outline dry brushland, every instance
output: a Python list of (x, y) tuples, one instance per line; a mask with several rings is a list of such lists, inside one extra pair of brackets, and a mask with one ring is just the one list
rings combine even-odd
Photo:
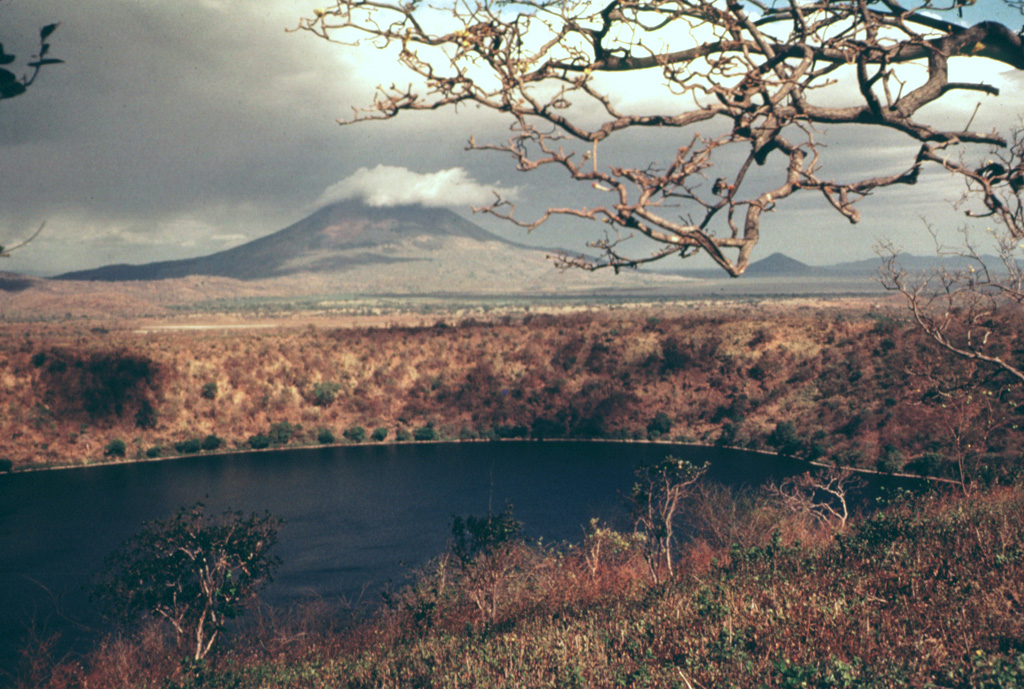
[[(157, 458), (210, 451), (355, 442), (500, 439), (579, 439), (666, 440), (767, 450), (849, 466), (959, 478), (966, 472), (996, 474), (1012, 468), (1019, 453), (1020, 387), (998, 373), (964, 361), (951, 362), (895, 308), (808, 302), (776, 302), (763, 306), (590, 310), (561, 314), (518, 313), (476, 318), (393, 319), (390, 328), (349, 318), (342, 327), (328, 318), (284, 318), (252, 324), (232, 320), (207, 328), (190, 321), (174, 325), (134, 322), (43, 325), (9, 324), (0, 331), (0, 405), (0, 461), (13, 470)], [(1007, 335), (1008, 348), (1020, 340)]]
[[(848, 472), (746, 492), (715, 485), (690, 464), (639, 475), (631, 500), (637, 530), (625, 534), (593, 521), (582, 544), (539, 545), (524, 540), (512, 513), (454, 519), (450, 546), (405, 589), (391, 592), (377, 609), (343, 613), (311, 606), (286, 611), (263, 608), (222, 628), (217, 646), (195, 658), (186, 635), (153, 621), (124, 626), (84, 655), (64, 656), (57, 639), (35, 638), (11, 679), (15, 687), (406, 687), (1021, 686), (1024, 682), (1024, 491), (1019, 483), (1021, 388), (992, 369), (948, 359), (896, 309), (866, 303), (774, 302), (760, 305), (674, 306), (394, 319), (390, 326), (309, 316), (277, 319), (271, 327), (155, 327), (153, 323), (23, 324), (0, 332), (4, 409), (0, 455), (11, 470), (300, 445), (408, 441), (590, 438), (690, 442), (769, 450), (826, 464), (946, 478), (923, 496), (897, 494), (865, 515), (846, 515), (856, 487)], [(1009, 336), (1006, 355), (1019, 360), (1018, 337)]]

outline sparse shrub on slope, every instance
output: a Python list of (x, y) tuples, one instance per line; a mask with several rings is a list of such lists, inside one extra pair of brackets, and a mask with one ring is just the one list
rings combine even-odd
[(313, 403), (318, 406), (325, 407), (329, 406), (334, 403), (341, 388), (341, 384), (334, 382), (322, 382), (316, 384), (313, 389), (312, 394)]
[(347, 439), (355, 443), (362, 443), (366, 438), (366, 431), (364, 427), (356, 425), (348, 428), (343, 432), (343, 436)]
[(117, 457), (125, 457), (127, 446), (124, 440), (115, 437), (106, 447), (104, 451), (104, 456)]
[(181, 441), (175, 444), (175, 450), (180, 454), (194, 454), (200, 452), (202, 448), (202, 440), (198, 438), (189, 438), (189, 439)]

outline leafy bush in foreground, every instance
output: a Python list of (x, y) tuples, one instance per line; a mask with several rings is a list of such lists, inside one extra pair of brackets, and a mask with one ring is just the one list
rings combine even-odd
[(179, 649), (186, 652), (196, 661), (209, 655), (227, 620), (238, 617), (253, 600), (259, 589), (269, 581), (279, 561), (268, 553), (275, 542), (279, 521), (268, 514), (244, 516), (241, 512), (227, 512), (217, 520), (208, 518), (201, 503), (189, 509), (183, 508), (170, 519), (151, 522), (107, 558), (95, 595), (106, 603), (109, 610), (124, 622), (133, 622), (145, 615), (165, 622), (173, 628)]

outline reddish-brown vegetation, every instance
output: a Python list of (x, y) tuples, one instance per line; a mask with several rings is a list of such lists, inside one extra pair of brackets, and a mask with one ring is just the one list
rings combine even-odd
[(272, 436), (272, 424), (292, 424), (288, 441), (312, 443), (356, 426), (390, 429), (390, 439), (429, 426), (439, 438), (655, 438), (778, 450), (853, 465), (944, 473), (957, 478), (959, 470), (978, 472), (1019, 447), (1015, 402), (1021, 393), (994, 374), (959, 362), (950, 365), (918, 331), (891, 312), (774, 306), (761, 309), (610, 311), (561, 316), (535, 315), (484, 322), (471, 320), (416, 327), (378, 328), (282, 327), (271, 330), (138, 333), (118, 329), (74, 333), (67, 329), (0, 339), (3, 417), (0, 421), (0, 454), (20, 467), (96, 462), (115, 437), (126, 441), (128, 459), (173, 454), (178, 443), (214, 435), (224, 440), (223, 448), (246, 448), (254, 435)]
[[(898, 501), (838, 533), (794, 517), (763, 495), (720, 495), (710, 486), (685, 506), (689, 514), (719, 512), (719, 527), (694, 529), (695, 538), (683, 550), (675, 575), (655, 584), (646, 574), (637, 537), (594, 526), (580, 547), (554, 549), (531, 546), (510, 537), (472, 553), (455, 546), (409, 589), (390, 597), (381, 613), (354, 622), (331, 612), (290, 617), (271, 612), (235, 636), (230, 650), (200, 665), (172, 663), (173, 640), (145, 629), (133, 637), (110, 637), (85, 657), (49, 658), (46, 644), (28, 652), (16, 687), (67, 689), (74, 687), (479, 687), (688, 687), (747, 686), (782, 687), (881, 687), (904, 686), (1009, 687), (1024, 683), (1024, 542), (1018, 525), (1024, 517), (1024, 496), (1019, 486), (981, 492), (966, 498), (937, 494)], [(717, 510), (725, 498), (736, 512)]]

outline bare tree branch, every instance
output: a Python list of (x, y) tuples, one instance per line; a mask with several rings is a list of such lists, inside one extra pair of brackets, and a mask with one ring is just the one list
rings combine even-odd
[[(902, 267), (898, 250), (890, 243), (883, 243), (879, 250), (882, 257), (881, 282), (885, 288), (902, 295), (916, 323), (936, 343), (951, 354), (992, 366), (1024, 384), (1024, 366), (1014, 344), (1024, 311), (1024, 180), (1024, 130), (1016, 128), (1006, 149), (990, 151), (991, 155), (981, 167), (970, 168), (961, 162), (943, 159), (941, 164), (961, 175), (966, 187), (958, 205), (966, 208), (968, 217), (993, 221), (986, 234), (996, 255), (985, 255), (979, 248), (970, 226), (961, 227), (962, 241), (958, 247), (945, 247), (934, 233), (937, 254), (948, 262), (943, 268), (915, 276)], [(921, 150), (921, 157), (939, 160), (937, 152), (926, 147)]]
[[(896, 1), (747, 4), (706, 0), (613, 0), (599, 7), (583, 0), (504, 2), (477, 0), (434, 6), (373, 0), (344, 0), (301, 21), (299, 28), (342, 46), (366, 43), (389, 52), (411, 73), (412, 84), (380, 86), (373, 103), (343, 123), (393, 119), (405, 111), (432, 110), (469, 104), (509, 117), (512, 133), (507, 142), (480, 144), (471, 139), (469, 148), (508, 154), (521, 172), (555, 167), (585, 191), (568, 204), (548, 209), (533, 220), (518, 220), (514, 205), (503, 198), (480, 210), (531, 229), (561, 215), (604, 223), (607, 235), (590, 243), (600, 258), (559, 257), (560, 266), (589, 269), (634, 267), (673, 255), (688, 257), (703, 251), (732, 277), (744, 273), (760, 235), (762, 217), (788, 199), (810, 190), (851, 223), (860, 221), (857, 200), (885, 188), (916, 183), (923, 165), (940, 165), (994, 192), (999, 180), (980, 165), (948, 162), (948, 151), (978, 144), (1000, 150), (1008, 144), (1000, 135), (925, 119), (925, 107), (953, 92), (966, 90), (996, 97), (998, 90), (989, 84), (949, 81), (949, 59), (984, 57), (1024, 70), (1021, 36), (995, 21), (966, 26), (942, 17), (956, 8), (925, 0), (909, 8)], [(836, 178), (824, 175), (825, 127), (885, 128), (921, 144), (920, 153), (900, 167), (861, 178), (840, 167)], [(610, 159), (599, 165), (599, 143), (647, 128), (685, 130), (682, 143), (660, 163), (626, 164)], [(665, 96), (661, 104), (639, 112), (627, 102), (619, 74), (658, 83)], [(991, 213), (1004, 213), (993, 192), (986, 196)], [(699, 124), (717, 134), (695, 134)], [(750, 176), (751, 165), (764, 169)]]
[(45, 226), (45, 222), (44, 221), (33, 234), (25, 240), (11, 247), (0, 246), (0, 258), (9, 257), (12, 251), (20, 249), (35, 239), (42, 231)]
[(844, 529), (851, 514), (851, 500), (854, 494), (864, 486), (863, 481), (848, 469), (833, 468), (817, 473), (806, 472), (778, 483), (769, 483), (766, 488), (769, 494), (776, 498), (787, 511), (809, 517), (819, 525), (839, 530)]

